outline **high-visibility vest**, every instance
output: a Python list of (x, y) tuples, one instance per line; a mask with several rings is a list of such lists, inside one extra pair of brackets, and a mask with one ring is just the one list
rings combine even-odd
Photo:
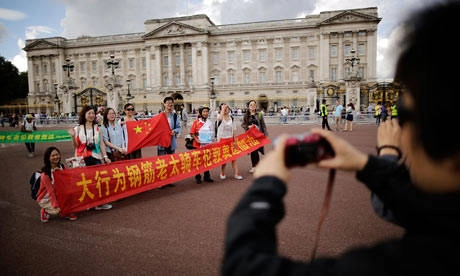
[(375, 108), (375, 116), (379, 116), (381, 112), (381, 105), (376, 105)]
[(393, 105), (392, 107), (391, 105), (391, 115), (394, 116), (398, 116), (397, 107), (397, 105)]
[(321, 104), (320, 107), (320, 116), (327, 116), (328, 114), (328, 112), (326, 104)]

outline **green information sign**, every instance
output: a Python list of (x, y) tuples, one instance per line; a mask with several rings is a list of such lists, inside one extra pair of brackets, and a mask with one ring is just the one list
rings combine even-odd
[(0, 132), (0, 143), (16, 143), (37, 142), (54, 142), (67, 141), (71, 141), (71, 137), (66, 130), (38, 130), (31, 133), (25, 132), (16, 131), (10, 132)]

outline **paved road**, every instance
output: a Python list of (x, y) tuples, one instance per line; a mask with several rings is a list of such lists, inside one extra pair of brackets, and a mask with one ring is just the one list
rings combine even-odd
[[(43, 151), (51, 144), (37, 144), (37, 156), (28, 159), (25, 146), (21, 144), (0, 147), (1, 182), (0, 187), (0, 275), (201, 275), (218, 275), (222, 254), (226, 218), (240, 197), (250, 184), (252, 176), (248, 171), (250, 164), (249, 155), (238, 160), (244, 180), (219, 180), (219, 168), (211, 172), (215, 182), (197, 185), (192, 178), (176, 183), (176, 187), (149, 191), (115, 202), (112, 211), (87, 211), (78, 214), (79, 219), (73, 222), (62, 219), (52, 219), (47, 223), (41, 223), (39, 216), (39, 207), (29, 196), (28, 178), (32, 170), (41, 167)], [(388, 237), (401, 236), (401, 228), (383, 222), (373, 213), (369, 201), (369, 191), (355, 180), (354, 173), (338, 172), (329, 213), (322, 229), (318, 255), (337, 255), (347, 248), (360, 245), (367, 245)], [(286, 197), (287, 216), (279, 226), (279, 250), (283, 254), (299, 260), (308, 260), (312, 251), (313, 240), (327, 180), (327, 170), (310, 167), (293, 169), (293, 179)], [(354, 131), (337, 133), (367, 152), (374, 152), (376, 127), (372, 124), (355, 126)], [(282, 133), (299, 133), (308, 130), (313, 125), (268, 125), (271, 139)], [(72, 154), (71, 142), (59, 142), (58, 146), (66, 158)], [(156, 148), (143, 149), (144, 156), (156, 155)], [(181, 143), (179, 151), (185, 150)], [(270, 144), (265, 149), (272, 149)]]

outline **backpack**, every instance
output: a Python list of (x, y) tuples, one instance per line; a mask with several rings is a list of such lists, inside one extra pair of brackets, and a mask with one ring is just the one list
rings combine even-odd
[(35, 200), (37, 199), (37, 194), (39, 190), (40, 186), (40, 181), (41, 173), (40, 171), (36, 171), (32, 173), (32, 174), (29, 181), (31, 192), (31, 198)]

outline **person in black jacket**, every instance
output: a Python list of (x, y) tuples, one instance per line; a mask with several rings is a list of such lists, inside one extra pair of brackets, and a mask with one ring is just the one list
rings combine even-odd
[(444, 1), (420, 11), (411, 16), (405, 26), (406, 31), (396, 69), (395, 78), (402, 86), (397, 120), (388, 120), (379, 126), (377, 136), (378, 157), (360, 151), (343, 139), (329, 131), (316, 128), (311, 131), (327, 140), (335, 152), (335, 156), (318, 162), (318, 167), (356, 172), (356, 177), (370, 189), (392, 215), (392, 221), (404, 228), (404, 236), (383, 241), (371, 246), (351, 249), (336, 257), (321, 257), (312, 259), (307, 263), (280, 256), (277, 250), (276, 226), (283, 219), (285, 212), (283, 201), (291, 171), (284, 165), (285, 136), (280, 136), (273, 151), (269, 152), (257, 165), (254, 175), (255, 179), (228, 219), (223, 260), (221, 269), (222, 275), (426, 275), (457, 275), (460, 246), (460, 139), (451, 133), (451, 121), (445, 119), (455, 117), (460, 96), (454, 80), (459, 76), (456, 67), (460, 62), (460, 55), (455, 54), (458, 47), (453, 43), (443, 43), (447, 37), (457, 32), (456, 17), (460, 12), (460, 1)]

